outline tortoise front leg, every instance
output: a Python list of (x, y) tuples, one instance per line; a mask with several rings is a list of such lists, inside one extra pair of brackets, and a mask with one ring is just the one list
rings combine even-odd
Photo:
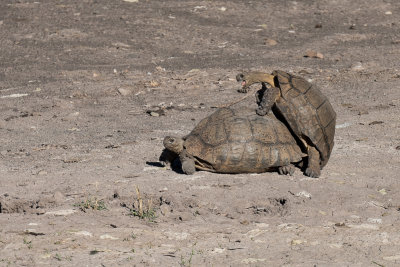
[(258, 115), (263, 116), (267, 114), (271, 109), (274, 104), (278, 99), (280, 96), (280, 92), (279, 88), (275, 87), (271, 87), (264, 90), (259, 91), (261, 95), (257, 95), (256, 98), (257, 100), (262, 99), (259, 103), (258, 110), (257, 108), (256, 112)]
[(309, 146), (308, 149), (308, 164), (306, 169), (305, 172), (306, 175), (313, 178), (317, 178), (319, 177), (321, 173), (320, 164), (320, 154), (316, 148), (314, 147)]
[(190, 175), (194, 174), (196, 170), (195, 163), (194, 159), (185, 151), (187, 150), (183, 150), (180, 154), (179, 157), (181, 162), (182, 168), (182, 170), (185, 174)]
[(295, 170), (295, 169), (294, 165), (290, 164), (288, 165), (279, 167), (278, 169), (278, 173), (282, 175), (288, 175), (292, 176), (294, 174)]

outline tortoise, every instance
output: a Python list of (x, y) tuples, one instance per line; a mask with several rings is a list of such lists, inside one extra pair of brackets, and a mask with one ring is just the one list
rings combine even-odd
[(269, 171), (277, 171), (281, 174), (287, 174), (292, 175), (295, 170), (294, 164), (301, 163), (304, 155), (293, 136), (284, 124), (278, 120), (273, 116), (260, 116), (250, 111), (246, 116), (242, 110), (236, 110), (229, 108), (220, 108), (208, 117), (201, 120), (195, 128), (186, 136), (182, 138), (178, 137), (170, 136), (165, 137), (163, 143), (165, 147), (165, 151), (173, 152), (181, 160), (182, 170), (185, 174), (193, 174), (196, 170), (202, 170), (221, 173), (259, 173)]
[[(330, 157), (334, 144), (334, 139), (336, 119), (336, 114), (332, 106), (326, 96), (315, 86), (308, 82), (303, 78), (279, 70), (275, 70), (270, 74), (262, 72), (255, 72), (241, 73), (236, 76), (237, 81), (242, 82), (242, 88), (238, 91), (245, 93), (252, 84), (257, 83), (262, 83), (263, 87), (256, 95), (258, 105), (257, 114), (263, 116), (269, 112), (270, 110), (288, 126), (296, 138), (301, 141), (301, 146), (303, 150), (308, 156), (306, 165), (305, 175), (312, 177), (319, 177), (322, 169), (327, 163)], [(272, 88), (266, 88), (265, 83), (269, 84)]]

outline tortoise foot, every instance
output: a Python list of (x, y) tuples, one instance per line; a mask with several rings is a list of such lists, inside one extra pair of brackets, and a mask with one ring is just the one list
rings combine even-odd
[(194, 161), (189, 159), (188, 159), (186, 160), (185, 160), (181, 162), (182, 166), (182, 170), (185, 174), (190, 175), (194, 174), (196, 170)]
[(321, 172), (319, 168), (314, 168), (314, 169), (309, 167), (309, 169), (308, 167), (305, 171), (305, 175), (306, 175), (312, 178), (318, 178), (320, 176)]
[(288, 175), (292, 176), (293, 175), (295, 171), (295, 167), (292, 165), (288, 165), (286, 166), (282, 166), (278, 168), (278, 170), (279, 174), (284, 175)]

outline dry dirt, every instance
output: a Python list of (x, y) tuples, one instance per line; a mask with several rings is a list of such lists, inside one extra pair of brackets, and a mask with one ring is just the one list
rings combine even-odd
[[(400, 266), (400, 64), (400, 2), (396, 0), (247, 1), (65, 0), (21, 1), (1, 0), (0, 8), (0, 266)], [(231, 102), (243, 96), (235, 91), (240, 87), (234, 77), (241, 70), (270, 71), (280, 69), (301, 75), (319, 86), (329, 98), (338, 115), (334, 149), (330, 160), (319, 179), (307, 178), (298, 169), (293, 176), (281, 176), (276, 173), (230, 175), (201, 172), (189, 176), (161, 167), (158, 161), (164, 136), (172, 134), (185, 135), (203, 118), (214, 111), (216, 106)], [(255, 107), (254, 98), (250, 96), (240, 104)], [(155, 117), (146, 113), (162, 108)]]

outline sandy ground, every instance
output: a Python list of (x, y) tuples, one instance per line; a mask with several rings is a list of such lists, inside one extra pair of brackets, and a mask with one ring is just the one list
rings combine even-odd
[[(0, 266), (400, 266), (400, 173), (400, 2), (396, 0), (242, 1), (68, 0), (18, 1), (2, 0), (0, 7)], [(293, 176), (281, 176), (276, 173), (230, 175), (201, 172), (188, 176), (160, 166), (158, 158), (162, 150), (162, 140), (167, 135), (186, 135), (203, 118), (215, 111), (215, 107), (240, 99), (235, 75), (242, 70), (270, 71), (280, 69), (300, 75), (318, 85), (328, 97), (338, 115), (334, 149), (330, 160), (319, 179), (307, 178), (298, 169)], [(250, 97), (240, 104), (255, 107), (254, 98)], [(151, 116), (146, 112), (160, 109), (158, 116)]]

